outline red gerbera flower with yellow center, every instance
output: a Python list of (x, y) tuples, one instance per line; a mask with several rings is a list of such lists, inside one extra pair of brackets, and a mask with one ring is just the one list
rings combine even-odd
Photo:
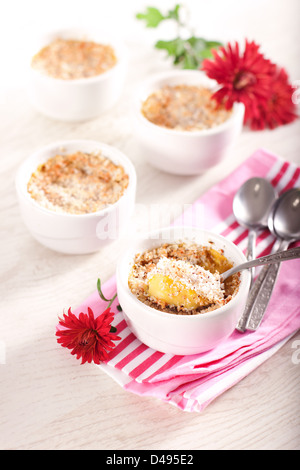
[(76, 355), (77, 359), (82, 358), (82, 365), (86, 362), (91, 363), (92, 361), (96, 364), (100, 364), (100, 362), (107, 360), (108, 354), (115, 346), (113, 342), (121, 338), (115, 334), (117, 328), (110, 326), (114, 316), (109, 307), (100, 315), (95, 318), (93, 311), (88, 307), (88, 314), (80, 313), (78, 317), (73, 314), (69, 308), (68, 313), (63, 315), (64, 319), (59, 319), (60, 328), (55, 332), (58, 337), (57, 342), (63, 346), (71, 350), (71, 354)]
[(278, 73), (278, 67), (265, 57), (259, 50), (259, 46), (254, 42), (246, 41), (244, 50), (241, 54), (238, 43), (212, 51), (215, 59), (207, 59), (203, 61), (202, 66), (208, 77), (216, 80), (220, 87), (213, 95), (214, 99), (228, 109), (232, 108), (234, 102), (240, 102), (244, 104), (245, 108), (244, 122), (248, 124), (254, 129), (262, 129), (267, 126), (273, 128), (279, 125), (291, 122), (297, 117), (292, 99), (293, 89), (289, 83), (287, 75), (283, 69)]

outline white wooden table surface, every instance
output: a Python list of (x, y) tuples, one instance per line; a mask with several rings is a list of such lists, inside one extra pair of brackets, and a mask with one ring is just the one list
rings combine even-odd
[[(244, 130), (229, 160), (201, 176), (181, 177), (163, 174), (144, 163), (138, 152), (128, 116), (133, 91), (140, 80), (149, 74), (171, 66), (152, 46), (154, 40), (163, 38), (169, 31), (163, 27), (158, 31), (150, 31), (134, 19), (134, 14), (150, 4), (166, 9), (173, 7), (175, 2), (167, 1), (152, 2), (112, 0), (58, 1), (32, 1), (12, 0), (4, 5), (0, 20), (1, 48), (0, 126), (1, 250), (0, 258), (1, 274), (0, 292), (1, 302), (0, 337), (1, 354), (0, 375), (0, 449), (89, 449), (124, 450), (159, 449), (163, 450), (214, 449), (300, 449), (300, 363), (292, 359), (296, 340), (300, 340), (299, 332), (273, 356), (252, 373), (209, 405), (202, 414), (186, 413), (153, 398), (136, 396), (125, 391), (103, 372), (91, 364), (83, 366), (56, 343), (55, 332), (57, 318), (65, 307), (76, 306), (93, 291), (98, 276), (105, 282), (113, 273), (124, 243), (116, 241), (103, 251), (91, 255), (69, 256), (53, 252), (38, 244), (30, 235), (21, 221), (14, 188), (14, 177), (19, 164), (36, 149), (55, 140), (78, 138), (96, 139), (118, 147), (130, 157), (136, 166), (138, 178), (137, 203), (166, 203), (189, 204), (228, 174), (257, 149), (263, 147), (291, 162), (300, 163), (299, 122), (272, 131), (254, 132)], [(23, 88), (21, 66), (24, 62), (23, 41), (32, 34), (46, 29), (67, 25), (96, 26), (116, 30), (125, 41), (130, 51), (130, 69), (122, 99), (114, 109), (94, 121), (78, 124), (60, 123), (39, 115), (28, 102)], [(275, 62), (286, 68), (293, 82), (300, 79), (299, 52), (299, 0), (252, 0), (234, 1), (214, 0), (210, 2), (189, 1), (193, 21), (204, 37), (223, 40), (248, 37), (262, 44), (262, 50)]]

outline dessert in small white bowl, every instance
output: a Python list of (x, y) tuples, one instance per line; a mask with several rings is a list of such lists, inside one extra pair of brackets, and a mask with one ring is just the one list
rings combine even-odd
[(95, 252), (122, 235), (134, 210), (136, 189), (136, 174), (134, 166), (128, 157), (116, 148), (100, 142), (87, 140), (73, 140), (53, 143), (36, 151), (21, 164), (16, 176), (16, 187), (21, 213), (25, 224), (35, 239), (47, 247), (56, 251), (69, 254), (81, 254)]
[(33, 51), (29, 60), (27, 85), (29, 98), (34, 107), (43, 114), (60, 121), (77, 122), (94, 119), (114, 106), (121, 96), (123, 89), (127, 72), (127, 52), (125, 46), (114, 39), (103, 37), (97, 33), (73, 29), (50, 32), (36, 40), (36, 44), (32, 45)]
[[(153, 278), (153, 270), (158, 268), (161, 257), (169, 257), (173, 261), (178, 256), (184, 261), (191, 259), (191, 265), (199, 271), (203, 262), (210, 269), (216, 265), (223, 272), (231, 265), (236, 265), (246, 261), (244, 254), (238, 247), (221, 235), (191, 227), (172, 227), (151, 233), (143, 239), (137, 239), (123, 255), (118, 264), (116, 274), (118, 299), (129, 327), (139, 340), (154, 349), (168, 354), (189, 355), (203, 352), (213, 348), (228, 337), (234, 330), (238, 320), (244, 309), (250, 284), (250, 273), (246, 270), (228, 279), (228, 284), (220, 291), (225, 295), (222, 301), (214, 286), (208, 293), (196, 296), (201, 303), (196, 303), (193, 289), (181, 280), (172, 282), (166, 277), (151, 285), (152, 289), (149, 296), (149, 279)], [(196, 286), (198, 279), (194, 272), (190, 277)], [(178, 264), (174, 267), (178, 271)], [(219, 276), (215, 272), (216, 280)], [(186, 273), (190, 269), (188, 265)]]
[(141, 157), (145, 158), (151, 165), (165, 172), (182, 175), (191, 175), (200, 174), (219, 163), (228, 156), (230, 151), (242, 129), (244, 116), (244, 105), (240, 103), (235, 103), (231, 111), (216, 107), (215, 101), (211, 99), (212, 91), (216, 89), (216, 82), (208, 78), (203, 72), (194, 70), (173, 70), (152, 76), (141, 85), (135, 96), (133, 107), (133, 129), (140, 148)]

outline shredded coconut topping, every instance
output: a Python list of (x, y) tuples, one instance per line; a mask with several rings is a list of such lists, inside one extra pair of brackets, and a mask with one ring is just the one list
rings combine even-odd
[(159, 274), (170, 277), (174, 282), (179, 282), (185, 285), (189, 289), (193, 289), (197, 294), (206, 298), (211, 302), (216, 302), (221, 301), (224, 297), (224, 291), (221, 284), (220, 274), (218, 272), (212, 273), (198, 265), (194, 265), (186, 261), (167, 258), (162, 256), (159, 261), (151, 271), (147, 274), (147, 280), (151, 279), (154, 275)]

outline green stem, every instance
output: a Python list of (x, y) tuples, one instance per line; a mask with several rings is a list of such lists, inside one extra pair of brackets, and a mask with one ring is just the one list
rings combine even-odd
[(113, 299), (110, 299), (109, 303), (108, 308), (111, 306), (117, 295), (117, 293), (111, 298)]
[[(101, 288), (101, 282), (100, 278), (98, 278), (97, 283), (97, 288), (100, 298), (106, 302), (109, 302), (107, 309), (108, 308), (110, 307), (117, 296), (117, 292), (111, 299), (107, 299), (104, 295)], [(119, 311), (119, 306), (117, 307)]]
[(101, 299), (105, 301), (105, 302), (109, 302), (108, 309), (111, 306), (117, 295), (117, 292), (111, 299), (107, 299), (103, 294), (101, 287), (101, 282), (100, 277), (97, 281), (97, 289)]

